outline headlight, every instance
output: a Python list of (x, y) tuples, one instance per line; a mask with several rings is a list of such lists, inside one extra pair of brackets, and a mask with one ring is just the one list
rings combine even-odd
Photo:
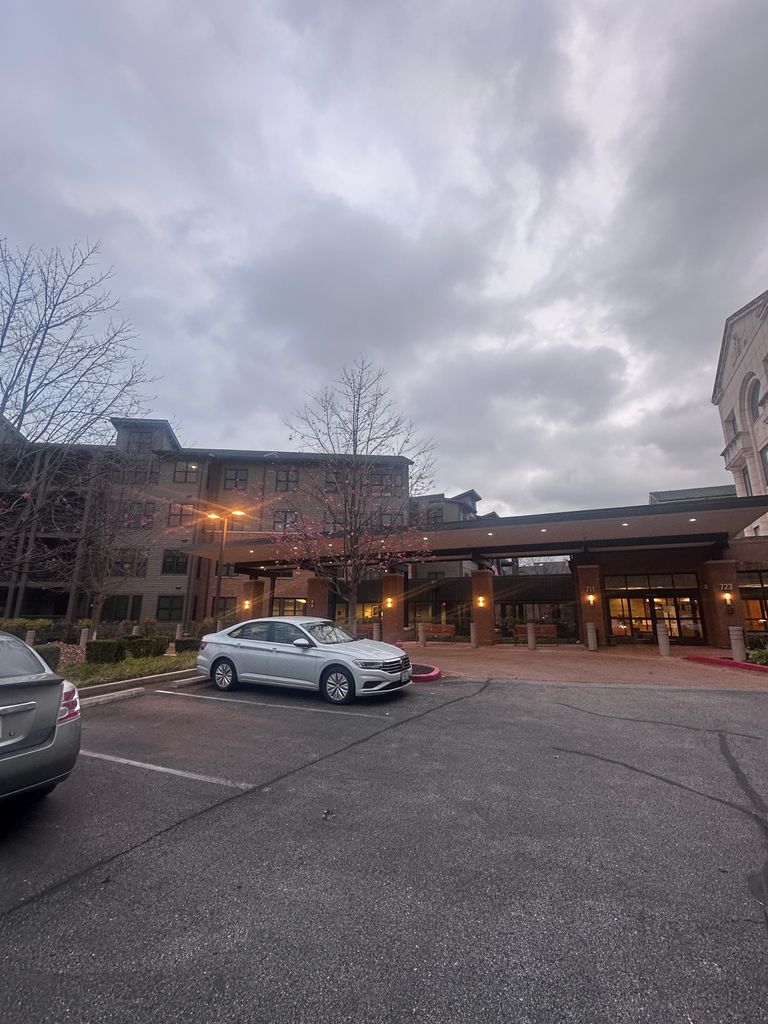
[(356, 666), (365, 669), (382, 669), (384, 664), (380, 661), (365, 661), (355, 660), (354, 663)]

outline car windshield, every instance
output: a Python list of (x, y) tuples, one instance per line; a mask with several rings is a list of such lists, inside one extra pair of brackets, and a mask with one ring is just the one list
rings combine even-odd
[(17, 640), (0, 638), (0, 678), (11, 678), (19, 676), (45, 674), (46, 670), (28, 648)]
[(332, 622), (323, 622), (310, 625), (305, 627), (314, 640), (322, 644), (338, 644), (351, 642), (357, 640), (357, 637), (342, 627)]

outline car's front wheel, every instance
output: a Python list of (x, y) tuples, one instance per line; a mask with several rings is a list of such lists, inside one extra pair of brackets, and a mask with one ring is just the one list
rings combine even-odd
[(350, 672), (340, 667), (332, 667), (325, 672), (321, 680), (321, 693), (328, 702), (339, 705), (351, 703), (355, 695), (355, 687), (354, 680)]
[(221, 691), (228, 691), (237, 687), (237, 673), (233, 664), (229, 660), (223, 659), (216, 662), (213, 666), (211, 676), (214, 686)]

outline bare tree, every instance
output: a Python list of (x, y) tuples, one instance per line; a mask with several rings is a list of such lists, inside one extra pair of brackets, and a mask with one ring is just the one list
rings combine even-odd
[[(113, 318), (117, 304), (106, 287), (112, 272), (97, 270), (98, 245), (74, 244), (69, 250), (13, 250), (0, 238), (0, 580), (11, 582), (7, 605), (11, 604), (14, 574), (27, 571), (36, 558), (37, 527), (44, 521), (48, 532), (53, 529), (52, 508), (66, 491), (71, 505), (72, 486), (64, 481), (68, 464), (72, 463), (74, 446), (104, 443), (112, 433), (110, 417), (135, 415), (142, 411), (141, 389), (148, 381), (144, 362), (135, 356), (131, 324)], [(79, 464), (75, 489), (91, 486)]]
[[(355, 626), (358, 586), (373, 567), (383, 569), (396, 562), (398, 547), (414, 548), (410, 530), (410, 498), (428, 489), (432, 481), (435, 445), (431, 439), (420, 436), (410, 419), (397, 409), (386, 386), (385, 371), (363, 357), (344, 367), (334, 384), (311, 394), (304, 406), (287, 421), (292, 441), (298, 441), (301, 449), (322, 456), (310, 470), (279, 467), (284, 475), (284, 545), (297, 550), (304, 565), (329, 582), (334, 591), (348, 602), (350, 625)], [(331, 538), (335, 541), (333, 558), (327, 557)], [(295, 498), (291, 493), (292, 475), (295, 471)], [(300, 507), (288, 510), (290, 503)]]

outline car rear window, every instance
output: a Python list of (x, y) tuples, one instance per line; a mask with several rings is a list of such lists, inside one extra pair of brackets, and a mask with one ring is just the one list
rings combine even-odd
[(38, 675), (45, 674), (47, 670), (26, 646), (17, 640), (1, 638), (0, 643), (0, 679), (28, 675)]

